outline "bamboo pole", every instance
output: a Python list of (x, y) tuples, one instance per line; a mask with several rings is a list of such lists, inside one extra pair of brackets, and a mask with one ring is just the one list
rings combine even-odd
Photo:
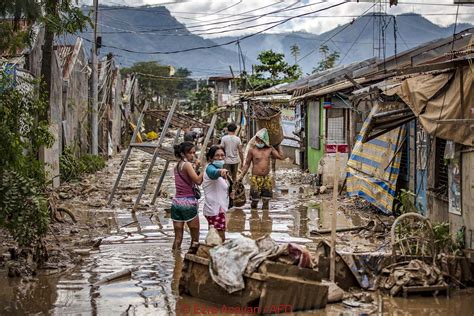
[(339, 153), (336, 148), (336, 156), (334, 170), (334, 175), (333, 198), (333, 205), (331, 225), (331, 241), (330, 264), (330, 281), (335, 282), (335, 265), (336, 253), (335, 249), (336, 243), (336, 232), (337, 220), (338, 200), (337, 202), (338, 192), (339, 171), (338, 167), (339, 163)]
[(201, 151), (199, 156), (199, 160), (204, 166), (205, 162), (205, 155), (207, 151), (207, 147), (210, 140), (212, 134), (215, 128), (215, 126), (217, 119), (217, 114), (214, 114), (211, 120), (211, 122), (207, 133), (201, 148)]

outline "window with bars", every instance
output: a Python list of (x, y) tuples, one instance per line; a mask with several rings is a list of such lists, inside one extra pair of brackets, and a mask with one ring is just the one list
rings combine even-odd
[(326, 136), (327, 144), (346, 144), (345, 111), (345, 109), (336, 109), (326, 109), (326, 115), (327, 121)]

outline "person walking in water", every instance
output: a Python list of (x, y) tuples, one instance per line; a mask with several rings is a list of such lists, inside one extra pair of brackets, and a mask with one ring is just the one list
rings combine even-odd
[(228, 134), (223, 137), (221, 141), (221, 145), (226, 153), (225, 162), (224, 168), (229, 170), (233, 183), (236, 181), (239, 163), (239, 162), (244, 163), (243, 154), (242, 143), (239, 137), (235, 135), (236, 133), (237, 127), (235, 123), (231, 123), (227, 125)]
[(214, 227), (218, 232), (223, 242), (225, 240), (226, 222), (226, 214), (229, 204), (229, 195), (228, 170), (224, 169), (224, 160), (226, 155), (224, 149), (220, 146), (214, 145), (209, 150), (206, 155), (208, 163), (203, 179), (204, 201), (203, 213), (207, 220), (209, 225)]
[(176, 194), (172, 201), (171, 212), (171, 216), (173, 223), (175, 236), (173, 246), (173, 250), (180, 249), (182, 242), (184, 229), (184, 225), (187, 224), (191, 235), (191, 244), (199, 241), (199, 229), (198, 204), (198, 200), (194, 191), (194, 186), (201, 184), (203, 180), (203, 174), (198, 175), (199, 162), (193, 163), (195, 159), (195, 147), (193, 143), (189, 142), (184, 142), (174, 147), (174, 154), (179, 160), (174, 170), (174, 174), (176, 190)]
[(249, 150), (241, 173), (237, 181), (241, 181), (246, 174), (252, 163), (252, 175), (250, 178), (250, 185), (251, 208), (256, 208), (260, 199), (263, 201), (262, 209), (269, 209), (269, 201), (273, 195), (273, 181), (270, 175), (270, 166), (271, 158), (280, 159), (280, 160), (284, 159), (284, 155), (281, 146), (278, 146), (278, 150), (271, 146), (270, 144), (268, 131), (264, 128), (257, 132), (256, 137), (256, 146)]

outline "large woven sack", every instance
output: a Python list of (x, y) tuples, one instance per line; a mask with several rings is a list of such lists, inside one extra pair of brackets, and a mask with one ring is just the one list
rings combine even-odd
[(245, 205), (246, 201), (245, 188), (242, 182), (240, 181), (239, 181), (234, 184), (234, 188), (233, 189), (234, 193), (233, 206), (236, 207), (241, 207)]

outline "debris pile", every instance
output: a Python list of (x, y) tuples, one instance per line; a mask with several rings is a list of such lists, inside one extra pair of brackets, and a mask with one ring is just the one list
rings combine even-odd
[(210, 262), (209, 271), (213, 280), (230, 293), (242, 290), (245, 286), (243, 277), (244, 273), (250, 274), (256, 271), (260, 265), (266, 260), (270, 260), (292, 265), (297, 265), (301, 268), (313, 268), (314, 266), (311, 256), (305, 247), (295, 244), (277, 244), (270, 236), (266, 236), (257, 240), (253, 240), (249, 238), (242, 238), (230, 240), (219, 246), (214, 247), (210, 251)]
[(440, 269), (435, 266), (430, 265), (420, 260), (416, 259), (408, 262), (404, 262), (392, 265), (382, 270), (382, 272), (386, 279), (380, 283), (385, 289), (390, 291), (390, 296), (396, 296), (400, 294), (403, 287), (424, 286), (422, 287), (435, 286), (447, 286), (442, 273)]

